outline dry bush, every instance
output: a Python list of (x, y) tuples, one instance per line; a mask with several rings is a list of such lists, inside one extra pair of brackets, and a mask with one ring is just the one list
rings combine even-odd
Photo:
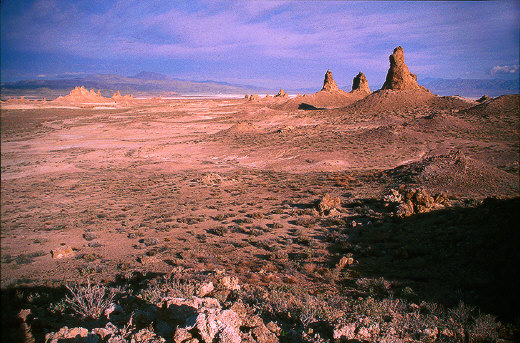
[(87, 280), (87, 285), (71, 284), (66, 283), (66, 288), (70, 291), (71, 296), (66, 296), (65, 301), (71, 308), (74, 312), (85, 318), (91, 317), (89, 318), (98, 319), (104, 311), (112, 302), (116, 294), (116, 290), (112, 288), (108, 289), (104, 286), (100, 284), (91, 284), (90, 280)]

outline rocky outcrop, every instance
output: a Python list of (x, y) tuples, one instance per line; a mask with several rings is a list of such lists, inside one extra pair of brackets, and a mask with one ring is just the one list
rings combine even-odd
[(337, 214), (341, 204), (341, 200), (338, 198), (331, 197), (329, 194), (325, 194), (321, 200), (317, 203), (316, 208), (320, 215), (333, 215)]
[(476, 102), (483, 103), (491, 99), (488, 95), (484, 95), (475, 101), (478, 101)]
[(260, 97), (256, 94), (251, 94), (249, 98), (249, 102), (250, 101), (258, 100), (259, 98)]
[(82, 103), (102, 103), (113, 102), (113, 99), (106, 98), (101, 95), (99, 89), (96, 93), (93, 89), (88, 90), (83, 86), (79, 87), (76, 87), (72, 90), (71, 90), (69, 94), (65, 96), (61, 96), (54, 100), (54, 102), (63, 103), (81, 104)]
[(134, 100), (133, 94), (127, 94), (123, 96), (121, 94), (119, 90), (117, 92), (113, 94), (112, 99), (117, 102), (126, 102)]
[(383, 201), (397, 204), (395, 215), (398, 217), (406, 217), (418, 213), (423, 213), (431, 211), (435, 209), (443, 208), (448, 201), (447, 193), (443, 192), (431, 197), (431, 195), (423, 189), (412, 188), (412, 189), (403, 190), (399, 191), (391, 189), (388, 194), (384, 196)]
[(382, 88), (384, 90), (405, 90), (418, 89), (427, 90), (423, 87), (417, 83), (417, 76), (411, 73), (405, 63), (405, 59), (404, 55), (403, 48), (399, 46), (400, 47), (395, 48), (392, 55), (389, 56), (390, 63), (390, 67), (387, 74), (386, 80)]
[(322, 91), (330, 91), (328, 92), (337, 91), (338, 89), (338, 87), (336, 83), (333, 78), (332, 74), (333, 73), (329, 70), (328, 69), (325, 75), (324, 82), (322, 89)]
[(287, 98), (288, 96), (288, 94), (283, 90), (285, 89), (280, 89), (280, 90), (275, 96), (275, 97), (280, 98)]
[(357, 92), (361, 93), (370, 94), (371, 92), (369, 88), (368, 82), (364, 74), (360, 71), (353, 80), (352, 91), (350, 92)]
[(51, 251), (51, 255), (53, 259), (60, 259), (72, 256), (74, 255), (73, 249), (69, 246), (61, 246), (57, 248), (52, 250)]

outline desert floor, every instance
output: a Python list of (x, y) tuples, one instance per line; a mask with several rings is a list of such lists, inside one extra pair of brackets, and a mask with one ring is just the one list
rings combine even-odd
[[(470, 102), (462, 108), (413, 108), (366, 113), (352, 109), (308, 110), (282, 110), (269, 101), (250, 102), (243, 99), (211, 99), (167, 100), (157, 103), (142, 101), (127, 106), (53, 107), (49, 105), (3, 106), (1, 113), (1, 287), (24, 284), (50, 286), (82, 278), (111, 281), (119, 274), (183, 272), (236, 275), (242, 283), (266, 285), (298, 284), (314, 293), (353, 293), (358, 279), (385, 277), (397, 290), (411, 287), (418, 296), (452, 305), (461, 299), (495, 314), (514, 317), (506, 298), (519, 278), (511, 258), (517, 256), (518, 233), (512, 227), (518, 218), (518, 109), (518, 99), (503, 105), (513, 107), (512, 115), (501, 110), (471, 111), (478, 103)], [(393, 215), (395, 206), (382, 200), (391, 188), (423, 187), (431, 194), (447, 192), (449, 201), (443, 208), (401, 219)], [(326, 193), (342, 201), (334, 215), (319, 215), (314, 206)], [(53, 260), (50, 251), (61, 246), (72, 246), (73, 255)], [(352, 257), (354, 262), (341, 269), (336, 266), (343, 256)]]

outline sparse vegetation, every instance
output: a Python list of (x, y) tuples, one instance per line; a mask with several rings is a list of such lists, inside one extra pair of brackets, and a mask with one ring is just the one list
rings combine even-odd
[(116, 294), (116, 290), (112, 289), (108, 289), (105, 285), (91, 283), (89, 279), (87, 279), (87, 285), (81, 285), (77, 283), (66, 284), (66, 287), (71, 294), (65, 298), (65, 303), (77, 314), (84, 318), (98, 319), (106, 308), (111, 304)]

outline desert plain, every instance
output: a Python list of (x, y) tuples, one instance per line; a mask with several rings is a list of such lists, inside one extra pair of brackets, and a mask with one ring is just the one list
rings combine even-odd
[[(345, 93), (325, 78), (323, 90), (313, 95), (290, 97), (282, 92), (278, 96), (249, 96), (244, 98), (115, 98), (96, 102), (69, 98), (54, 101), (3, 101), (1, 110), (1, 284), (10, 336), (52, 342), (52, 334), (64, 325), (93, 329), (112, 322), (111, 335), (96, 333), (99, 341), (109, 341), (110, 337), (135, 337), (135, 333), (147, 329), (149, 336), (141, 341), (168, 342), (250, 341), (513, 341), (519, 336), (519, 95), (476, 100), (440, 96), (407, 84), (375, 91)], [(94, 282), (128, 291), (120, 292), (118, 306), (129, 316), (139, 310), (144, 324), (133, 319), (134, 336), (123, 330), (109, 314), (94, 319), (79, 318), (71, 309), (56, 309), (68, 291), (63, 286), (73, 282)], [(179, 288), (195, 299), (218, 299), (220, 308), (240, 313), (237, 303), (262, 321), (247, 325), (244, 318), (228, 338), (221, 328), (207, 334), (198, 326), (184, 327), (184, 319), (164, 319), (161, 313), (173, 305), (170, 291), (180, 299)], [(39, 319), (38, 328), (18, 314), (29, 307), (34, 318)], [(85, 90), (75, 90), (78, 97), (99, 96)], [(80, 331), (60, 338), (87, 337)], [(387, 314), (374, 314), (379, 305)]]

